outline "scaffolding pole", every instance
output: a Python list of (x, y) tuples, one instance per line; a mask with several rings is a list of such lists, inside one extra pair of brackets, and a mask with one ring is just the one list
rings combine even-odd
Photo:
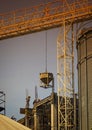
[(73, 118), (74, 114), (74, 103), (72, 103), (72, 99), (74, 98), (74, 67), (74, 48), (73, 31), (73, 22), (68, 22), (64, 21), (59, 34), (58, 36), (57, 43), (57, 78), (58, 94), (58, 130), (73, 130), (74, 128), (74, 122)]

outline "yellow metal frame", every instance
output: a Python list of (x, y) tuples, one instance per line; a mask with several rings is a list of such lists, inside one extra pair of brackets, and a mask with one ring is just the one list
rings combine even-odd
[(92, 17), (92, 1), (90, 0), (89, 1), (89, 2), (86, 0), (76, 0), (75, 2), (69, 3), (68, 0), (56, 0), (52, 2), (48, 2), (47, 4), (41, 4), (37, 6), (32, 7), (27, 9), (16, 10), (16, 11), (0, 15), (0, 39), (3, 39), (16, 36), (21, 35), (28, 33), (32, 33), (38, 31), (55, 27), (61, 26), (64, 20), (67, 22), (68, 22), (75, 18), (75, 22), (76, 20), (78, 21), (84, 19), (88, 19)]

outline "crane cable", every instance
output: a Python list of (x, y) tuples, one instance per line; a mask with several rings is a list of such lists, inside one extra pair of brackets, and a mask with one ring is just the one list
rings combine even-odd
[(46, 33), (45, 42), (45, 66), (46, 64), (45, 69), (46, 73), (47, 71), (47, 31), (46, 29)]

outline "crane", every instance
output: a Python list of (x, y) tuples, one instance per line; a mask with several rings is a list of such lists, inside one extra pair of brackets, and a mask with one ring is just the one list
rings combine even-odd
[(61, 26), (63, 23), (63, 21), (66, 21), (67, 23), (73, 19), (76, 19), (74, 20), (75, 22), (78, 21), (83, 20), (91, 18), (92, 14), (92, 1), (90, 0), (74, 0), (76, 1), (70, 0), (55, 0), (52, 2), (50, 2), (29, 8), (17, 10), (15, 11), (3, 14), (0, 14), (0, 39), (3, 39), (20, 35), (25, 35), (23, 34), (30, 33), (40, 31), (42, 30), (51, 28)]
[(22, 35), (39, 31), (47, 29), (55, 28), (56, 27), (60, 27), (60, 31), (57, 38), (57, 76), (58, 96), (58, 130), (72, 130), (76, 129), (76, 124), (75, 120), (72, 120), (72, 116), (74, 115), (74, 106), (71, 102), (71, 99), (74, 95), (74, 42), (75, 38), (74, 34), (76, 33), (75, 28), (75, 24), (81, 23), (85, 21), (92, 20), (92, 1), (90, 0), (53, 0), (53, 2), (48, 2), (44, 4), (43, 3), (41, 4), (30, 8), (18, 10), (8, 13), (0, 15), (0, 40)]

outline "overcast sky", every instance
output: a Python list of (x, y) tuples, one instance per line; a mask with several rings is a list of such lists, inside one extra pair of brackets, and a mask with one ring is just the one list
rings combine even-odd
[(42, 3), (46, 0), (0, 0), (0, 13), (5, 12), (3, 13), (7, 12), (19, 9), (23, 8), (27, 8), (32, 6), (37, 5), (40, 3)]
[[(40, 82), (39, 81), (39, 73), (44, 72), (45, 70), (46, 65), (45, 62), (46, 59), (45, 58), (46, 34), (45, 30), (41, 32), (35, 33), (23, 36), (12, 38), (0, 41), (0, 90), (5, 92), (6, 94), (6, 114), (11, 117), (13, 115), (15, 115), (16, 118), (20, 118), (19, 111), (20, 107), (25, 107), (25, 103), (26, 91), (24, 90), (28, 89), (29, 94), (31, 97), (30, 105), (32, 108), (32, 104), (35, 97), (35, 86), (38, 86), (38, 94), (40, 99), (41, 99), (51, 94), (51, 89), (46, 90), (42, 88), (39, 87)], [(47, 67), (48, 72), (52, 72), (56, 78), (56, 70), (57, 72), (56, 63), (57, 63), (56, 58), (56, 44), (57, 36), (59, 29), (53, 29), (47, 31)], [(56, 84), (56, 80), (55, 78), (55, 82)], [(55, 89), (56, 91), (56, 86)]]
[[(0, 90), (5, 92), (6, 96), (6, 112), (7, 116), (11, 117), (13, 114), (18, 120), (21, 116), (19, 113), (20, 107), (25, 107), (26, 90), (27, 88), (30, 96), (31, 96), (30, 107), (32, 107), (32, 104), (35, 98), (35, 86), (38, 86), (38, 94), (40, 99), (41, 99), (51, 94), (51, 89), (44, 89), (39, 87), (40, 82), (39, 81), (39, 73), (41, 73), (45, 71), (45, 65), (46, 67), (45, 60), (45, 54), (46, 32), (44, 31), (40, 31), (42, 32), (39, 32), (22, 36), (8, 39), (0, 41)], [(59, 32), (59, 28), (55, 28), (47, 31), (47, 68), (48, 72), (52, 72), (54, 74), (55, 80), (55, 91), (57, 91), (56, 82), (57, 67), (56, 50), (57, 36)], [(41, 0), (37, 0), (36, 3), (32, 0), (0, 0), (0, 13), (4, 13), (10, 11), (21, 8), (26, 8), (41, 2)]]

